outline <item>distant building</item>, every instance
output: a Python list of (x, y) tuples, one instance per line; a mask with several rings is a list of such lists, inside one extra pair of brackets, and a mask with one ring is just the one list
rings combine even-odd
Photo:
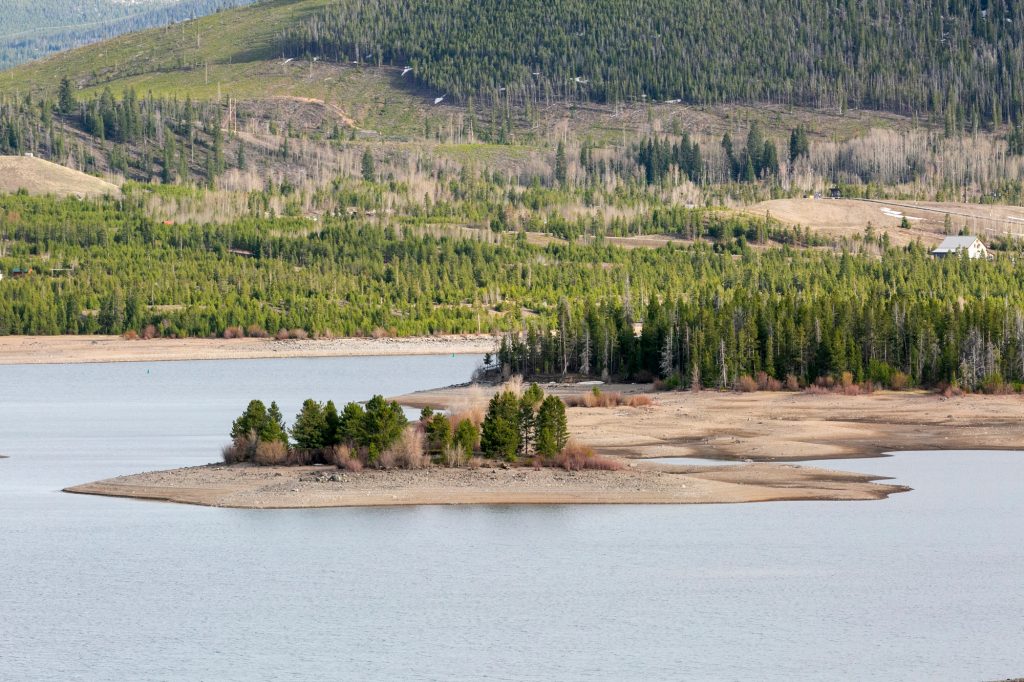
[(974, 259), (989, 257), (988, 250), (978, 237), (970, 236), (954, 236), (952, 237), (946, 237), (938, 247), (931, 252), (935, 257), (943, 257), (951, 255), (956, 255), (965, 251), (969, 258)]

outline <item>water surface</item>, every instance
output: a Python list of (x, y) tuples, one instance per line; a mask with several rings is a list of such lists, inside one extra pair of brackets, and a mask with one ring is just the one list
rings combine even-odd
[(251, 397), (277, 398), (289, 418), (305, 397), (343, 401), (452, 383), (466, 379), (476, 358), (423, 357), (270, 360), (61, 366), (0, 367), (5, 390), (0, 405), (0, 463), (0, 680), (146, 679), (151, 680), (355, 679), (554, 680), (750, 679), (985, 680), (1024, 674), (1024, 522), (1024, 453), (903, 453), (891, 458), (828, 463), (841, 468), (892, 476), (915, 491), (872, 502), (807, 502), (698, 506), (514, 506), (288, 510), (232, 510), (62, 494), (60, 487), (130, 472), (202, 463), (215, 459), (231, 420)]

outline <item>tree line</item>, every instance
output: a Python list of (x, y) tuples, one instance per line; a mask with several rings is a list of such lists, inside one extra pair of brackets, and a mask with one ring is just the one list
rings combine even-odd
[[(606, 379), (663, 380), (668, 388), (737, 388), (759, 376), (777, 386), (796, 388), (849, 381), (893, 388), (954, 386), (985, 391), (1021, 390), (1024, 385), (1024, 310), (1020, 296), (949, 297), (926, 287), (930, 276), (955, 279), (987, 278), (987, 265), (953, 259), (925, 267), (922, 252), (889, 253), (878, 263), (845, 255), (825, 266), (816, 282), (784, 282), (762, 270), (730, 280), (728, 288), (695, 286), (682, 295), (652, 296), (640, 307), (628, 297), (574, 305), (563, 299), (555, 321), (529, 322), (523, 331), (506, 334), (496, 358), (505, 371), (529, 377), (590, 377)], [(1022, 277), (1015, 271), (1007, 284)]]
[(304, 218), (246, 218), (223, 224), (166, 224), (146, 216), (141, 197), (131, 193), (120, 199), (62, 200), (18, 194), (0, 197), (0, 270), (32, 270), (34, 274), (0, 281), (0, 334), (106, 333), (151, 336), (431, 334), (441, 332), (522, 332), (522, 346), (509, 346), (503, 359), (515, 373), (674, 376), (685, 384), (698, 374), (702, 386), (731, 386), (742, 376), (763, 371), (783, 381), (790, 373), (806, 384), (827, 373), (850, 371), (858, 377), (884, 380), (890, 369), (923, 386), (951, 380), (973, 388), (988, 379), (1024, 380), (1023, 275), (1019, 251), (1009, 251), (990, 262), (951, 258), (935, 260), (920, 243), (898, 248), (867, 233), (858, 252), (751, 247), (766, 221), (732, 215), (718, 227), (700, 220), (708, 212), (675, 207), (659, 222), (725, 230), (722, 241), (648, 249), (622, 249), (601, 239), (533, 245), (522, 232), (499, 236), (482, 230), (468, 236), (377, 223), (358, 216), (326, 217), (316, 223)]

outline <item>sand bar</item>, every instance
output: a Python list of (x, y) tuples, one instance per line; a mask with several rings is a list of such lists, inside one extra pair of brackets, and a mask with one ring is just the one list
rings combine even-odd
[(361, 506), (485, 504), (683, 504), (799, 500), (877, 500), (908, 489), (902, 486), (875, 483), (871, 476), (778, 464), (752, 464), (708, 468), (635, 463), (624, 471), (592, 471), (572, 472), (551, 468), (485, 466), (477, 469), (369, 470), (351, 474), (331, 467), (255, 467), (248, 465), (213, 465), (130, 475), (67, 488), (66, 492), (168, 501), (209, 506), (241, 508), (295, 508)]
[(0, 336), (0, 364), (49, 364), (241, 359), (274, 358), (420, 355), (481, 354), (495, 351), (498, 342), (494, 336), (466, 334), (422, 337), (378, 338), (353, 337), (328, 339), (282, 340), (253, 338), (235, 339), (171, 339), (127, 340), (119, 336)]

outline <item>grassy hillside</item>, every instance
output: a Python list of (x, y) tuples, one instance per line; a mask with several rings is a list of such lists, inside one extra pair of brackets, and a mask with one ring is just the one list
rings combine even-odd
[(119, 196), (121, 192), (116, 185), (86, 174), (38, 158), (22, 157), (0, 156), (0, 193), (12, 193), (23, 190), (33, 194), (51, 194), (62, 197), (70, 196), (89, 197), (108, 195)]
[(80, 91), (79, 98), (88, 98), (108, 87), (116, 94), (133, 87), (139, 95), (196, 100), (216, 100), (218, 96), (246, 100), (292, 97), (328, 102), (359, 121), (359, 127), (407, 136), (422, 133), (423, 105), (429, 101), (426, 94), (405, 86), (395, 69), (374, 69), (296, 60), (284, 64), (277, 39), (287, 26), (301, 22), (326, 5), (329, 0), (271, 0), (246, 7), (238, 8), (167, 27), (138, 32), (66, 52), (0, 73), (0, 94), (30, 94), (34, 97), (55, 98), (61, 79), (67, 76)]

